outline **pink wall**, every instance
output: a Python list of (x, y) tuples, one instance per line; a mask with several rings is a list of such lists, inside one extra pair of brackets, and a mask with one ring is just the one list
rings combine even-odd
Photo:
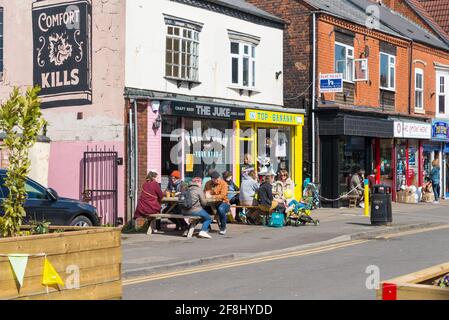
[(157, 130), (153, 130), (153, 124), (158, 116), (158, 112), (154, 113), (151, 108), (151, 103), (148, 107), (148, 143), (147, 160), (148, 158), (147, 165), (147, 171), (152, 169), (156, 169), (160, 175), (161, 174), (162, 166), (162, 152), (161, 135), (162, 127)]
[[(96, 146), (102, 148), (106, 147), (106, 150), (114, 148), (118, 153), (118, 157), (125, 157), (124, 144), (119, 142), (67, 142), (62, 141), (58, 142), (51, 142), (50, 158), (49, 165), (49, 187), (54, 188), (60, 196), (78, 200), (82, 200), (83, 184), (83, 163), (84, 153), (88, 147), (93, 150)], [(124, 201), (125, 193), (124, 189), (125, 173), (125, 166), (118, 166), (118, 217), (124, 217)]]

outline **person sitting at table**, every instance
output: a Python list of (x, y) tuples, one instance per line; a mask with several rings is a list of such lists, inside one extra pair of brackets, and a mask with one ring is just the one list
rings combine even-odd
[(258, 195), (259, 209), (263, 214), (268, 215), (278, 206), (277, 202), (274, 198), (273, 193), (273, 186), (275, 173), (271, 169), (264, 173), (263, 177), (263, 181), (259, 188), (257, 193)]
[(171, 173), (167, 188), (165, 192), (166, 192), (166, 194), (174, 192), (177, 193), (181, 192), (181, 188), (183, 184), (183, 182), (181, 178), (181, 173), (177, 170), (176, 170)]
[(240, 190), (238, 186), (234, 183), (233, 178), (232, 172), (226, 171), (223, 173), (223, 177), (224, 181), (228, 184), (228, 190), (230, 193), (234, 193), (235, 194), (231, 199), (230, 200), (230, 204), (233, 205), (238, 205), (239, 203), (239, 199), (237, 193), (236, 195), (235, 193), (239, 191)]
[(187, 216), (196, 216), (202, 218), (202, 231), (197, 235), (201, 238), (212, 239), (208, 232), (212, 219), (208, 212), (203, 209), (207, 206), (207, 200), (202, 189), (202, 179), (199, 177), (194, 177), (189, 185), (188, 189), (190, 193), (192, 202), (192, 208), (188, 210), (182, 210), (182, 213)]
[(226, 225), (227, 223), (227, 215), (230, 210), (230, 206), (228, 198), (228, 185), (225, 181), (220, 178), (220, 174), (214, 170), (210, 175), (211, 180), (207, 182), (204, 189), (206, 196), (209, 195), (210, 199), (217, 202), (216, 206), (220, 220), (220, 235), (225, 235), (227, 231)]
[[(135, 219), (148, 216), (148, 215), (159, 214), (161, 210), (161, 205), (163, 197), (162, 191), (160, 186), (157, 181), (158, 173), (154, 170), (150, 170), (146, 178), (146, 182), (142, 186), (141, 195), (140, 195), (134, 217)], [(160, 221), (157, 221), (156, 229), (160, 230)]]
[[(181, 173), (176, 170), (171, 173), (168, 185), (166, 191), (166, 195), (174, 196), (172, 194), (173, 192), (177, 195), (181, 193), (185, 185), (181, 177)], [(168, 219), (176, 225), (175, 231), (186, 231), (188, 228), (188, 224), (184, 220), (174, 219)], [(176, 214), (182, 214), (181, 209), (177, 206), (169, 213)], [(164, 213), (168, 213), (169, 207), (167, 206), (161, 211)]]
[[(257, 206), (258, 204), (256, 198), (255, 200), (256, 193), (259, 188), (259, 184), (257, 181), (257, 174), (254, 168), (249, 168), (242, 173), (242, 179), (240, 192), (239, 197), (240, 205), (247, 207)], [(254, 210), (254, 208), (251, 208), (245, 212), (247, 212), (246, 217), (250, 219), (250, 222), (254, 223), (259, 224), (260, 216), (259, 218), (258, 210)]]
[(278, 181), (276, 181), (274, 188), (274, 193), (275, 199), (279, 205), (287, 207), (287, 205), (290, 201), (294, 200), (294, 192), (295, 186), (294, 182), (290, 179), (289, 174), (287, 170), (284, 169), (279, 171)]

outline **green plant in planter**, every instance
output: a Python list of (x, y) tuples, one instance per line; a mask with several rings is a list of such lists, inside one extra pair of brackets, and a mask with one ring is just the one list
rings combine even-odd
[(48, 234), (49, 232), (50, 222), (42, 221), (44, 222), (36, 221), (30, 221), (30, 224), (31, 228), (30, 233), (34, 235), (35, 234)]
[(4, 200), (3, 205), (5, 213), (3, 217), (0, 217), (0, 236), (7, 237), (14, 236), (19, 234), (25, 212), (23, 205), (26, 199), (25, 180), (30, 168), (29, 152), (37, 140), (40, 131), (46, 123), (42, 116), (38, 94), (41, 88), (35, 87), (28, 89), (24, 95), (20, 93), (19, 88), (14, 88), (9, 98), (0, 108), (0, 130), (4, 131), (6, 135), (4, 141), (4, 145), (8, 148), (9, 154), (9, 162), (5, 184), (9, 191), (8, 197)]

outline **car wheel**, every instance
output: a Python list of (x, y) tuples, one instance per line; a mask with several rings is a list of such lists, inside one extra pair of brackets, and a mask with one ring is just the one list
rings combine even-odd
[(88, 218), (85, 216), (76, 216), (78, 217), (74, 218), (70, 225), (72, 226), (81, 227), (92, 227), (93, 225), (92, 221)]

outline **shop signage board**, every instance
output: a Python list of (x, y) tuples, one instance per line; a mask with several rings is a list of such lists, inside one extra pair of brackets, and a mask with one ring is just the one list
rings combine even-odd
[(300, 114), (277, 112), (261, 110), (248, 109), (246, 112), (246, 121), (253, 122), (272, 124), (287, 125), (304, 125), (304, 115)]
[(430, 140), (431, 138), (431, 124), (423, 123), (412, 122), (402, 121), (394, 121), (394, 137), (397, 138), (425, 139)]
[(434, 119), (432, 122), (432, 140), (446, 142), (444, 141), (449, 141), (449, 121), (447, 120)]
[(48, 107), (74, 105), (87, 105), (92, 104), (92, 51), (91, 47), (92, 21), (92, 11), (90, 1), (86, 0), (58, 2), (48, 0), (34, 3), (32, 9), (33, 39), (33, 83), (41, 87), (40, 95), (43, 107)]
[(323, 93), (339, 93), (343, 92), (343, 74), (341, 73), (336, 73), (332, 74), (320, 74), (320, 92)]
[(202, 118), (212, 119), (219, 120), (245, 120), (245, 109), (236, 107), (212, 105), (179, 101), (170, 101), (170, 102), (162, 104), (161, 113), (164, 115), (172, 115), (185, 117)]

